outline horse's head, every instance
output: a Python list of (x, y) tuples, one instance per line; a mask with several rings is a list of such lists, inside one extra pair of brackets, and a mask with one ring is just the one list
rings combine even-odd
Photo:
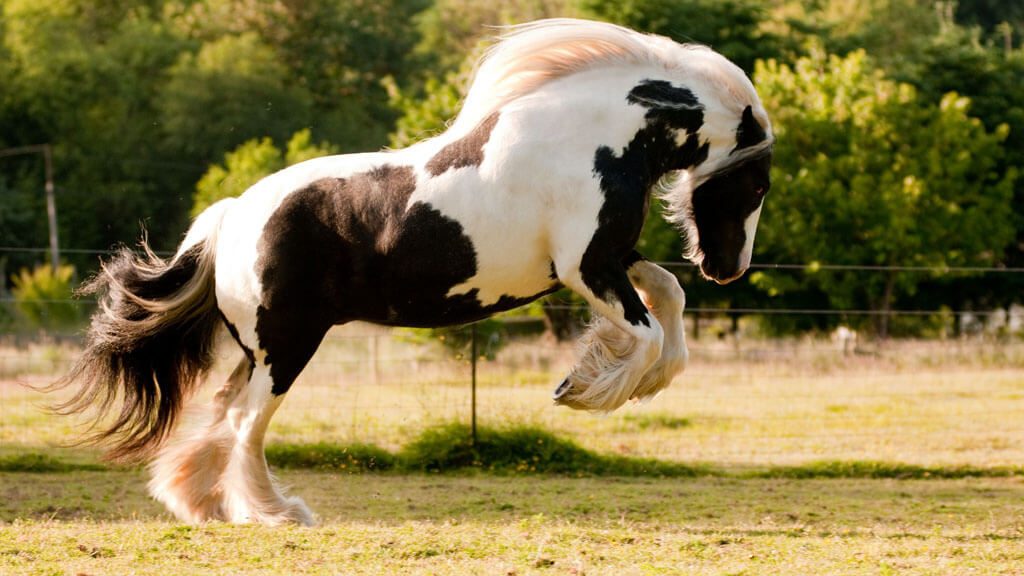
[(690, 185), (690, 210), (685, 215), (689, 257), (699, 268), (705, 277), (722, 285), (740, 277), (750, 265), (755, 235), (764, 198), (770, 188), (771, 148), (762, 146), (745, 154), (744, 150), (765, 142), (767, 136), (747, 106), (736, 131), (735, 144), (729, 156), (742, 156)]
[[(741, 69), (708, 47), (679, 44), (665, 37), (642, 34), (611, 24), (568, 19), (551, 19), (517, 27), (492, 48), (479, 68), (454, 128), (467, 133), (509, 102), (529, 95), (543, 121), (540, 132), (555, 131), (563, 123), (570, 124), (588, 160), (593, 158), (593, 173), (605, 191), (621, 188), (644, 194), (659, 181), (672, 183), (660, 195), (667, 205), (666, 217), (683, 231), (688, 247), (686, 255), (709, 278), (723, 284), (738, 278), (749, 266), (762, 200), (769, 187), (769, 169), (773, 138), (769, 119), (752, 84)], [(596, 154), (592, 152), (595, 139), (599, 144)], [(624, 113), (616, 109), (624, 104), (628, 107)], [(619, 88), (626, 88), (624, 103)], [(568, 81), (576, 73), (578, 80)]]

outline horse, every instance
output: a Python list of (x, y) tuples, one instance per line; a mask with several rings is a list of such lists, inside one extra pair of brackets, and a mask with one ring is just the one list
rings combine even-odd
[[(161, 259), (141, 240), (139, 252), (122, 246), (81, 289), (98, 298), (81, 357), (56, 387), (79, 385), (60, 409), (67, 413), (97, 408), (97, 422), (114, 413), (89, 439), (111, 445), (105, 457), (117, 461), (151, 460), (149, 491), (181, 520), (314, 524), (314, 515), (300, 498), (286, 495), (268, 472), (263, 439), (272, 415), (331, 327), (358, 320), (387, 326), (430, 327), (468, 323), (520, 306), (564, 287), (583, 297), (599, 318), (584, 338), (579, 360), (553, 394), (556, 404), (592, 411), (611, 411), (630, 400), (653, 397), (683, 370), (688, 356), (681, 322), (685, 295), (676, 277), (635, 251), (653, 193), (663, 200), (667, 219), (679, 227), (690, 259), (707, 279), (726, 284), (743, 274), (750, 262), (755, 232), (769, 181), (773, 137), (770, 121), (751, 82), (739, 68), (706, 46), (684, 44), (610, 24), (572, 19), (551, 19), (509, 28), (480, 60), (460, 112), (444, 133), (399, 150), (320, 157), (288, 167), (259, 181), (238, 198), (220, 200), (196, 217), (173, 257)], [(205, 411), (205, 420), (175, 431), (186, 403), (211, 369), (218, 335), (226, 330), (242, 358)]]

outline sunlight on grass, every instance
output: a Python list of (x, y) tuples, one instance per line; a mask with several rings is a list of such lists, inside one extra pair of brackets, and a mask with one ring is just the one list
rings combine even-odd
[(5, 497), (0, 503), (0, 573), (169, 574), (527, 574), (816, 574), (831, 573), (876, 575), (887, 565), (902, 574), (1014, 574), (1024, 560), (1024, 488), (1019, 479), (902, 480), (813, 480), (734, 478), (641, 479), (349, 474), (286, 471), (280, 476), (320, 514), (321, 526), (312, 529), (212, 523), (200, 526), (177, 525), (144, 492), (144, 474), (140, 471), (57, 474), (2, 474), (0, 480)]
[[(892, 342), (870, 355), (845, 356), (828, 342), (796, 341), (694, 342), (689, 369), (663, 394), (646, 404), (628, 406), (605, 417), (552, 406), (550, 392), (572, 364), (572, 348), (538, 340), (515, 342), (500, 352), (496, 361), (479, 365), (478, 420), (483, 427), (532, 426), (550, 431), (598, 453), (742, 467), (804, 464), (819, 461), (887, 461), (923, 466), (1015, 466), (1024, 461), (1024, 425), (1016, 416), (1024, 412), (1024, 344), (991, 342)], [(371, 444), (395, 453), (433, 425), (470, 421), (469, 362), (450, 358), (438, 348), (413, 344), (379, 330), (360, 326), (334, 331), (290, 393), (270, 426), (268, 442), (282, 444)], [(2, 349), (9, 378), (0, 382), (0, 454), (47, 450), (77, 437), (74, 419), (53, 417), (41, 409), (48, 399), (17, 382), (44, 383), (55, 378), (75, 355), (64, 347), (57, 364), (33, 360), (34, 355), (47, 354), (45, 346), (27, 350)], [(225, 356), (210, 379), (223, 382), (235, 359)], [(217, 386), (203, 388), (200, 400), (210, 397)], [(38, 372), (41, 366), (57, 366), (56, 370)]]

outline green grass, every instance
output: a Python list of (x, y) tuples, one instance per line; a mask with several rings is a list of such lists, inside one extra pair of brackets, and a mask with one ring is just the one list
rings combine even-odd
[(592, 575), (671, 574), (1017, 574), (1024, 563), (1024, 483), (1018, 478), (975, 478), (916, 480), (745, 478), (577, 478), (547, 475), (526, 476), (347, 473), (284, 470), (279, 476), (319, 514), (321, 524), (315, 528), (177, 524), (145, 494), (145, 474), (137, 469), (100, 472), (0, 473), (0, 574), (40, 574), (139, 575), (196, 574), (583, 574)]
[(745, 474), (750, 477), (763, 478), (786, 478), (793, 479), (838, 478), (893, 479), (950, 479), (986, 477), (991, 478), (1009, 477), (1013, 476), (1024, 477), (1024, 467), (1019, 466), (1015, 467), (1006, 466), (994, 467), (954, 466), (941, 467), (935, 466), (921, 466), (898, 463), (871, 461), (820, 461), (797, 466), (778, 466)]
[(372, 471), (389, 471), (395, 469), (398, 461), (396, 457), (385, 449), (368, 444), (338, 445), (323, 443), (297, 445), (293, 444), (272, 444), (266, 448), (267, 461), (276, 467), (291, 469), (307, 469), (355, 472)]
[[(600, 453), (586, 449), (574, 442), (537, 427), (513, 426), (502, 428), (480, 427), (474, 444), (469, 426), (454, 423), (428, 429), (395, 453), (371, 444), (338, 445), (326, 443), (304, 444), (271, 444), (266, 451), (268, 461), (274, 468), (354, 473), (377, 472), (402, 473), (451, 473), (482, 472), (501, 475), (554, 475), (610, 477), (684, 478), (701, 476), (727, 478), (792, 479), (845, 478), (870, 479), (944, 479), (1024, 477), (1024, 467), (922, 466), (895, 462), (865, 461), (817, 461), (795, 466), (743, 467), (726, 467), (703, 463), (692, 464)], [(86, 470), (106, 470), (106, 466), (85, 460), (70, 461), (43, 453), (30, 453), (0, 456), (0, 472), (62, 473)]]
[(476, 444), (472, 442), (470, 429), (466, 425), (452, 424), (428, 430), (401, 451), (398, 458), (404, 469), (409, 471), (434, 472), (472, 468), (500, 473), (530, 473), (610, 476), (652, 476), (687, 477), (702, 474), (701, 468), (678, 463), (660, 461), (653, 459), (601, 454), (583, 448), (574, 442), (535, 427), (515, 426), (504, 429), (485, 427), (479, 428)]
[[(823, 343), (698, 343), (685, 376), (648, 405), (630, 406), (606, 418), (551, 407), (549, 393), (572, 361), (568, 349), (526, 344), (507, 347), (496, 362), (481, 364), (478, 443), (469, 443), (468, 419), (468, 367), (456, 362), (436, 362), (436, 354), (382, 337), (372, 347), (363, 339), (330, 339), (290, 393), (270, 428), (268, 459), (283, 482), (320, 514), (321, 525), (315, 529), (224, 525), (182, 526), (146, 495), (143, 469), (99, 466), (96, 452), (55, 448), (77, 437), (74, 422), (41, 412), (43, 397), (9, 380), (0, 380), (0, 574), (505, 574), (1018, 574), (1024, 563), (1024, 435), (1024, 344), (895, 343), (871, 356), (844, 357)], [(51, 359), (5, 359), (0, 374), (45, 383)], [(381, 356), (379, 374), (366, 361), (372, 348)]]
[[(1024, 414), (1024, 343), (1012, 341), (891, 342), (871, 356), (844, 356), (828, 342), (745, 341), (738, 344), (704, 340), (691, 343), (692, 361), (686, 372), (662, 394), (647, 404), (629, 405), (605, 417), (552, 406), (550, 394), (572, 363), (572, 348), (520, 341), (503, 349), (495, 362), (482, 362), (479, 368), (478, 422), (492, 428), (528, 426), (547, 430), (593, 453), (740, 468), (808, 465), (820, 461), (884, 461), (924, 467), (1014, 467), (1024, 463), (1024, 429), (1017, 415)], [(367, 443), (396, 454), (416, 440), (423, 431), (449, 421), (469, 422), (469, 366), (443, 357), (436, 352), (382, 334), (370, 340), (343, 331), (330, 337), (287, 396), (271, 423), (267, 439), (275, 444), (353, 446)], [(74, 418), (58, 418), (39, 409), (49, 399), (0, 376), (0, 455), (33, 452), (51, 453), (51, 446), (64, 444), (81, 434)], [(0, 352), (0, 367), (17, 372), (19, 380), (40, 384), (54, 378), (36, 371), (50, 364), (42, 347)], [(237, 359), (226, 356), (202, 394), (209, 398)], [(75, 357), (72, 349), (62, 353), (65, 361)]]
[(45, 454), (37, 453), (24, 453), (0, 457), (0, 472), (24, 472), (47, 473), (56, 473), (86, 470), (105, 470), (104, 466), (94, 463), (87, 463), (71, 462)]

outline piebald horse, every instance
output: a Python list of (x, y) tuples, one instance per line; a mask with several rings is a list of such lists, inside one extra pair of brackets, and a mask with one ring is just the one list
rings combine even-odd
[[(197, 217), (174, 256), (164, 261), (142, 244), (142, 255), (122, 248), (83, 289), (99, 298), (83, 356), (57, 387), (81, 383), (63, 409), (70, 413), (98, 406), (98, 417), (115, 412), (94, 437), (112, 443), (108, 457), (119, 460), (153, 459), (150, 492), (182, 520), (312, 524), (313, 515), (300, 498), (284, 496), (267, 469), (263, 440), (272, 415), (331, 327), (357, 320), (392, 326), (429, 327), (473, 322), (567, 287), (584, 298), (600, 318), (587, 333), (578, 363), (554, 393), (556, 403), (587, 410), (611, 411), (629, 400), (653, 396), (683, 369), (687, 355), (682, 325), (684, 294), (674, 276), (634, 251), (655, 189), (687, 242), (687, 255), (708, 278), (723, 284), (740, 276), (749, 265), (756, 227), (768, 182), (773, 138), (769, 119), (750, 81), (738, 67), (710, 49), (598, 22), (557, 18), (512, 28), (482, 58), (460, 113), (445, 133), (401, 150), (325, 157), (303, 162), (264, 178), (238, 198), (222, 200)], [(170, 436), (184, 406), (212, 364), (217, 332), (226, 328), (244, 357), (206, 411), (206, 421)]]

